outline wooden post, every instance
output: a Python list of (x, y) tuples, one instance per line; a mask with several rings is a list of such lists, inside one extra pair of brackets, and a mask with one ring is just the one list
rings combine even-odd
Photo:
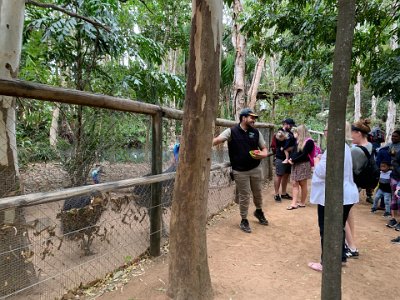
[[(152, 184), (151, 189), (151, 197), (150, 218), (150, 256), (160, 256), (161, 230), (161, 187), (161, 183), (157, 182)], [(162, 172), (162, 113), (157, 113), (152, 116), (152, 175), (161, 174)]]

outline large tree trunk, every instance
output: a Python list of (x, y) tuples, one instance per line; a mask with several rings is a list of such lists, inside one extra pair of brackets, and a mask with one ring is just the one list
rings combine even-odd
[(360, 120), (361, 116), (361, 76), (359, 72), (357, 76), (357, 81), (354, 87), (354, 96), (355, 100), (354, 115), (354, 121), (356, 121)]
[[(32, 263), (24, 258), (24, 253), (28, 253), (29, 248), (26, 247), (29, 243), (26, 231), (25, 221), (22, 209), (10, 209), (5, 211), (0, 211), (0, 297), (4, 296), (28, 286), (35, 280), (35, 275)], [(20, 194), (22, 192), (22, 188), (19, 176), (16, 142), (16, 128), (15, 97), (0, 96), (0, 198), (8, 196)], [(25, 0), (0, 0), (0, 78), (10, 79), (17, 76), (20, 60), (25, 3)]]
[(338, 0), (338, 13), (336, 38), (333, 67), (333, 75), (330, 99), (329, 123), (327, 169), (325, 199), (325, 211), (323, 255), (323, 271), (322, 278), (321, 299), (341, 299), (341, 273), (342, 271), (341, 262), (343, 230), (343, 181), (344, 159), (345, 128), (347, 99), (349, 91), (352, 45), (355, 21), (355, 0)]
[(220, 72), (220, 58), (222, 30), (222, 0), (192, 0), (192, 6), (193, 12), (192, 17), (189, 66), (184, 111), (182, 140), (174, 193), (171, 218), (169, 281), (168, 295), (175, 299), (212, 299), (213, 295), (208, 265), (206, 238), (207, 204), (209, 176), (211, 161), (211, 149), (219, 96)]
[(262, 56), (258, 61), (255, 68), (251, 85), (248, 92), (248, 106), (252, 109), (254, 110), (255, 108), (257, 97), (258, 90), (265, 61), (265, 55), (262, 55)]
[(246, 106), (245, 99), (245, 68), (246, 42), (245, 38), (241, 33), (241, 25), (239, 22), (239, 16), (243, 10), (242, 5), (240, 0), (234, 0), (233, 15), (233, 24), (232, 39), (232, 43), (235, 49), (235, 64), (234, 71), (233, 94), (233, 106), (235, 109), (235, 118), (238, 122), (240, 111)]

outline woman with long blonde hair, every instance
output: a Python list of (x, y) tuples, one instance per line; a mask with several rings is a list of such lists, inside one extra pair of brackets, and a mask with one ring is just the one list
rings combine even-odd
[[(311, 178), (312, 174), (311, 170), (313, 163), (313, 157), (312, 157), (315, 150), (314, 142), (311, 138), (309, 131), (305, 125), (301, 125), (297, 127), (292, 129), (297, 142), (291, 155), (289, 162), (292, 166), (291, 176), (292, 184), (292, 188), (293, 198), (291, 204), (286, 210), (291, 210), (306, 206), (306, 200), (308, 193), (307, 180)], [(301, 194), (300, 201), (298, 200), (299, 196), (300, 189), (301, 187)]]

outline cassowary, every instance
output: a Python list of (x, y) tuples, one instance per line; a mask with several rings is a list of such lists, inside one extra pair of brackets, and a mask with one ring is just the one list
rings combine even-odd
[(100, 192), (94, 192), (89, 195), (77, 196), (66, 199), (63, 205), (62, 211), (57, 216), (61, 221), (61, 226), (62, 232), (66, 238), (73, 240), (82, 240), (81, 247), (86, 255), (93, 254), (90, 248), (94, 238), (94, 234), (99, 231), (99, 226), (96, 225), (105, 209), (104, 207), (103, 198)]
[[(150, 215), (151, 203), (151, 184), (146, 184), (142, 185), (138, 185), (134, 187), (133, 192), (135, 196), (136, 202), (139, 206), (147, 209), (149, 215)], [(174, 188), (175, 178), (172, 178), (161, 182), (161, 206), (163, 209), (167, 209), (172, 206), (172, 201)], [(167, 173), (176, 172), (176, 164), (173, 164), (161, 173)], [(162, 219), (162, 232), (163, 236), (168, 236), (165, 228), (166, 228), (164, 221)], [(153, 174), (146, 174), (145, 177), (151, 175)]]

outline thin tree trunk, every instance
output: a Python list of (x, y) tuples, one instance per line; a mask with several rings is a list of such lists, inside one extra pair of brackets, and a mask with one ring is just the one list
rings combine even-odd
[(274, 53), (273, 53), (270, 59), (271, 77), (273, 85), (272, 92), (272, 96), (271, 101), (272, 105), (271, 114), (271, 119), (274, 120), (275, 118), (275, 101), (273, 97), (273, 95), (276, 90), (276, 77), (277, 59), (277, 55)]
[(354, 96), (355, 100), (354, 115), (354, 121), (356, 121), (360, 120), (361, 116), (361, 76), (359, 72), (357, 76), (357, 81), (354, 87)]
[(183, 123), (183, 138), (180, 149), (179, 166), (177, 172), (171, 218), (170, 254), (168, 295), (174, 299), (212, 299), (213, 295), (207, 257), (206, 232), (208, 186), (211, 161), (211, 149), (219, 96), (220, 72), (220, 58), (222, 30), (222, 0), (192, 0), (192, 18), (190, 48), (190, 54)]
[(255, 109), (255, 107), (257, 99), (257, 95), (260, 82), (262, 73), (264, 67), (265, 59), (265, 55), (262, 55), (262, 56), (258, 61), (255, 68), (251, 85), (248, 92), (248, 105), (251, 109)]
[[(392, 134), (395, 128), (396, 118), (396, 114), (397, 106), (391, 98), (388, 104), (387, 118), (386, 125), (386, 141), (390, 141), (391, 134)], [(390, 42), (390, 48), (394, 50), (398, 48), (398, 43), (397, 39), (398, 39), (397, 35), (394, 34), (391, 39)], [(393, 32), (397, 32), (397, 25), (396, 22), (393, 26)], [(393, 5), (393, 9), (396, 9), (394, 3)]]
[(377, 107), (378, 101), (377, 97), (376, 97), (373, 95), (371, 99), (371, 120), (376, 120)]
[[(11, 209), (0, 212), (0, 297), (24, 288), (30, 285), (36, 280), (33, 265), (29, 260), (25, 260), (24, 254), (29, 252), (29, 242), (25, 224), (25, 219), (23, 213), (23, 209), (18, 208), (16, 209)], [(23, 192), (22, 184), (19, 175), (16, 140), (16, 126), (15, 97), (0, 96), (0, 198), (19, 194)], [(17, 77), (20, 60), (24, 19), (25, 0), (0, 0), (0, 78), (10, 79)]]
[(325, 209), (323, 249), (323, 268), (321, 294), (321, 299), (325, 300), (330, 299), (341, 299), (341, 275), (342, 269), (341, 264), (343, 229), (343, 182), (344, 160), (345, 128), (347, 99), (349, 91), (352, 45), (355, 22), (355, 0), (338, 0), (338, 10), (337, 27), (333, 67), (333, 76), (331, 90), (330, 101), (328, 145), (327, 169), (325, 199)]
[(52, 113), (52, 118), (49, 136), (49, 140), (51, 147), (53, 147), (55, 149), (57, 145), (58, 135), (58, 124), (59, 118), (60, 108), (59, 104), (56, 103), (54, 109)]
[(276, 52), (275, 54), (274, 52), (270, 58), (270, 62), (271, 76), (273, 84), (273, 92), (277, 91), (276, 90), (276, 78), (277, 60), (278, 60)]
[(396, 118), (396, 112), (397, 106), (392, 99), (388, 103), (387, 117), (386, 124), (386, 135), (385, 139), (386, 141), (390, 141), (391, 136), (394, 130), (395, 130)]
[(239, 16), (243, 10), (242, 5), (240, 0), (234, 0), (233, 15), (233, 22), (232, 43), (235, 49), (235, 64), (234, 71), (233, 94), (233, 106), (235, 109), (235, 120), (239, 121), (239, 113), (246, 106), (245, 99), (245, 64), (246, 46), (246, 42), (245, 38), (241, 33), (241, 25), (239, 22)]

